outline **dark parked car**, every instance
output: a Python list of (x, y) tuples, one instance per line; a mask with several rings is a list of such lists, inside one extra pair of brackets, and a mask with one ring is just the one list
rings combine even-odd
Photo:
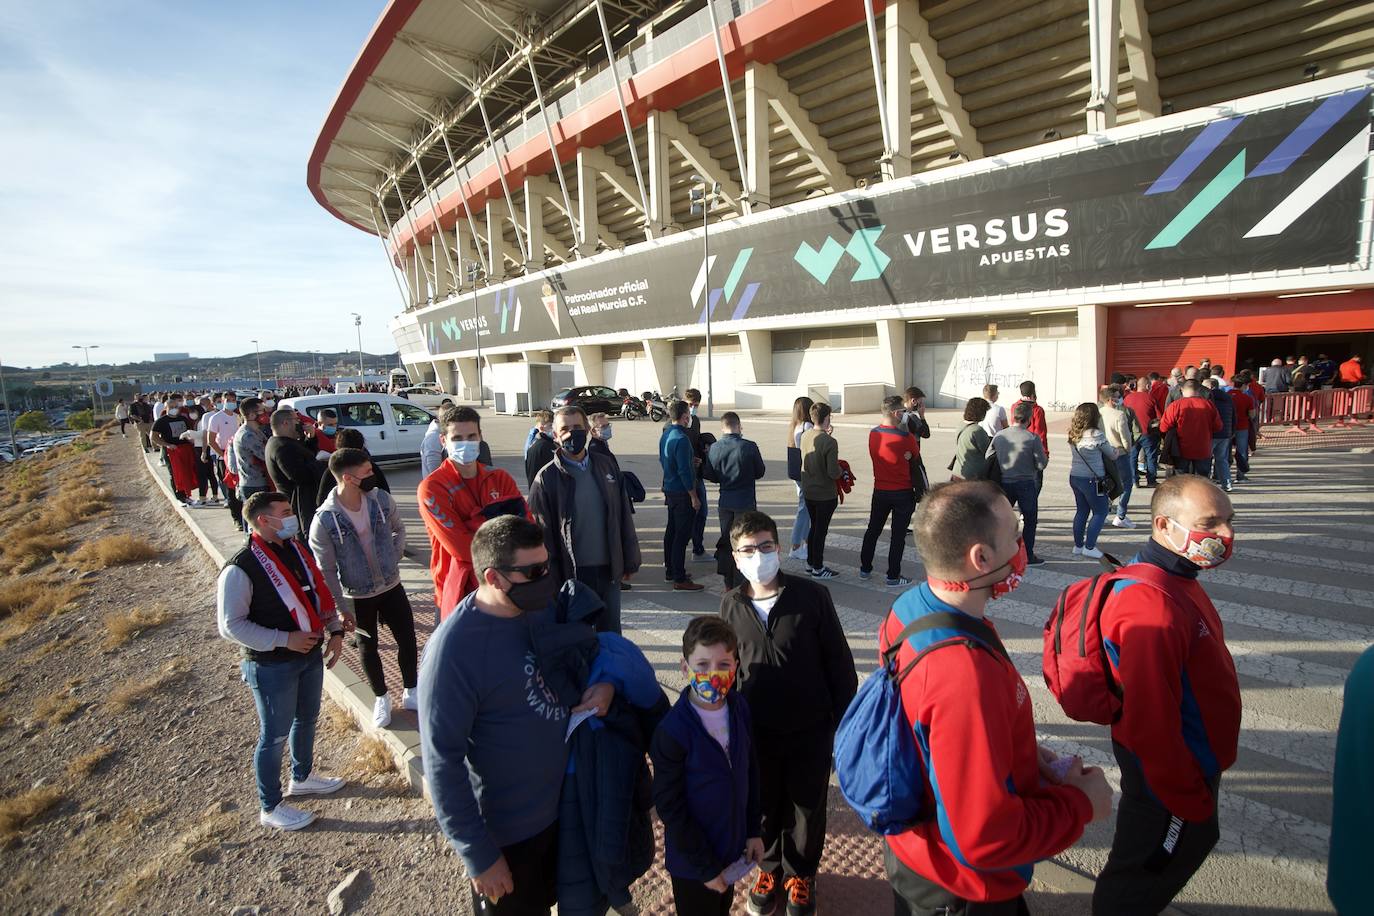
[(573, 404), (580, 406), (589, 414), (600, 412), (616, 415), (621, 411), (622, 398), (615, 390), (605, 386), (579, 386), (556, 393), (551, 402), (551, 409), (555, 409)]

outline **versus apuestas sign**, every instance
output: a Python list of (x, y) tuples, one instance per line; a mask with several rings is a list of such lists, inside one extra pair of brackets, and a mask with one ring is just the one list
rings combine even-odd
[(1358, 259), (1371, 118), (1368, 85), (1337, 94), (1017, 164), (775, 218), (727, 223), (711, 230), (711, 257), (703, 271), (700, 234), (662, 241), (639, 251), (549, 271), (481, 291), (416, 316), (430, 355), (475, 351), (478, 332), (485, 346), (532, 343), (555, 346), (564, 339), (703, 323), (709, 308), (715, 322), (1168, 280), (1350, 264)]

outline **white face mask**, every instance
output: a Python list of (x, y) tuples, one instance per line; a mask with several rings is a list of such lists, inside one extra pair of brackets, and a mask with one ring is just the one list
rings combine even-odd
[(734, 559), (737, 570), (753, 585), (760, 585), (772, 581), (778, 573), (780, 566), (780, 552), (776, 550), (769, 553), (757, 552), (751, 557), (735, 554)]

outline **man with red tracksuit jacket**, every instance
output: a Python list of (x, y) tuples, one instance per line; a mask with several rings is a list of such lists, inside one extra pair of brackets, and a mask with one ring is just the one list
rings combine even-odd
[(431, 545), (431, 572), (435, 587), (436, 606), (441, 621), (456, 608), (461, 599), (479, 586), (472, 564), (471, 547), (472, 537), (485, 521), (498, 516), (511, 514), (533, 519), (514, 479), (504, 470), (483, 466), (478, 459), (481, 447), (480, 415), (471, 407), (447, 407), (439, 416), (441, 435), (450, 457), (422, 481), (418, 489), (418, 500)]
[(1114, 753), (1121, 769), (1121, 796), (1113, 845), (1093, 894), (1093, 916), (1155, 914), (1167, 906), (1201, 865), (1219, 838), (1217, 803), (1221, 774), (1236, 761), (1241, 715), (1240, 688), (1219, 615), (1198, 580), (1199, 571), (1224, 563), (1233, 550), (1232, 506), (1229, 498), (1206, 478), (1186, 476), (1165, 480), (1152, 496), (1152, 536), (1134, 562), (1153, 565), (1167, 572), (1168, 592), (1141, 581), (1118, 581), (1101, 614), (1101, 627), (1107, 656), (1124, 698), (1120, 717), (1111, 730)]
[[(936, 814), (909, 830), (886, 838), (885, 862), (899, 914), (974, 913), (987, 916), (1027, 913), (1022, 894), (1031, 879), (1034, 862), (1057, 854), (1076, 842), (1089, 822), (1110, 816), (1112, 793), (1100, 768), (1084, 768), (1079, 757), (1059, 761), (1062, 777), (1055, 773), (1055, 752), (1037, 745), (1029, 691), (1014, 667), (1000, 654), (953, 638), (942, 648), (929, 652), (901, 683), (901, 703), (927, 762), (926, 808)], [(915, 526), (917, 546), (929, 580), (899, 597), (880, 630), (880, 649), (885, 651), (909, 623), (926, 614), (952, 614), (983, 622), (989, 601), (1013, 590), (1026, 570), (1026, 554), (1010, 504), (996, 485), (986, 481), (956, 481), (935, 486), (918, 507)], [(898, 671), (911, 664), (915, 652), (910, 639), (897, 655)]]
[(1160, 430), (1163, 436), (1174, 430), (1176, 438), (1175, 470), (1179, 473), (1210, 477), (1212, 466), (1212, 436), (1223, 429), (1221, 418), (1215, 406), (1201, 394), (1202, 388), (1195, 379), (1188, 379), (1181, 386), (1182, 396), (1167, 406), (1161, 419)]
[[(1036, 402), (1036, 388), (1033, 381), (1027, 380), (1020, 384), (1019, 389), (1022, 397), (1009, 410), (1014, 411), (1017, 404), (1023, 401), (1031, 403), (1032, 415), (1027, 430), (1040, 438), (1045, 452), (1046, 464), (1049, 459), (1049, 448), (1047, 422), (1045, 411)], [(1037, 494), (1042, 489), (1044, 468), (1037, 472)]]

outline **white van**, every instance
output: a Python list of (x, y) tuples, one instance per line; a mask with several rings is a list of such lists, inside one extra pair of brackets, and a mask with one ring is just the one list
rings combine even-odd
[(366, 448), (373, 457), (387, 463), (418, 459), (422, 438), (435, 415), (409, 401), (389, 394), (367, 393), (326, 394), (290, 398), (282, 401), (279, 406), (289, 407), (318, 421), (320, 410), (329, 407), (336, 411), (340, 428), (347, 427), (358, 428), (364, 435)]

